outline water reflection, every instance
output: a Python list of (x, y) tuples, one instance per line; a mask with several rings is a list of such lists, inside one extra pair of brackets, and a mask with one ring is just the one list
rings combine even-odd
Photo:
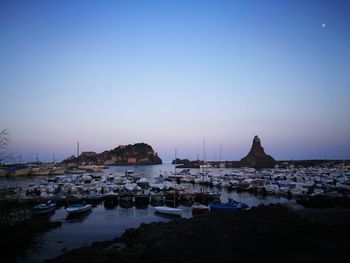
[(66, 221), (70, 223), (82, 222), (84, 220), (93, 212), (90, 210), (89, 211), (81, 212), (83, 213), (72, 214), (68, 214), (66, 218)]
[(137, 208), (133, 211), (135, 211), (135, 216), (139, 217), (142, 216), (147, 216), (149, 213), (149, 206), (147, 205), (148, 206), (140, 207), (134, 207)]
[(158, 217), (164, 218), (165, 219), (172, 220), (177, 218), (181, 218), (183, 216), (179, 215), (170, 215), (157, 212), (153, 213)]
[(123, 201), (125, 200), (120, 200), (119, 205), (120, 207), (125, 209), (132, 208), (134, 206), (134, 202), (131, 200)]
[(105, 209), (110, 210), (111, 210), (117, 207), (118, 203), (118, 200), (116, 199), (108, 199), (104, 201), (103, 204)]

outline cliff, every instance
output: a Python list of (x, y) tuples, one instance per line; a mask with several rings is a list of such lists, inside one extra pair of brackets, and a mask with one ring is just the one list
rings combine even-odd
[(241, 159), (241, 164), (246, 165), (253, 166), (259, 168), (263, 168), (274, 167), (275, 161), (271, 156), (266, 154), (263, 147), (261, 146), (261, 142), (258, 136), (254, 136), (253, 143), (250, 151), (247, 156)]
[(78, 158), (74, 158), (70, 157), (62, 162), (66, 163), (93, 164), (119, 165), (126, 165), (149, 164), (163, 164), (161, 159), (151, 146), (145, 143), (137, 143), (132, 145), (121, 145), (111, 150), (105, 151), (101, 153), (89, 152), (84, 152), (80, 154)]

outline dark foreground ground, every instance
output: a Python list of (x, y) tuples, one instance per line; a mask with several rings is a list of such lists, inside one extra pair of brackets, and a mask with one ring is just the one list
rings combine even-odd
[(24, 256), (23, 253), (25, 249), (35, 244), (35, 239), (39, 233), (42, 233), (52, 228), (59, 227), (61, 223), (57, 222), (51, 222), (47, 220), (41, 220), (39, 221), (28, 221), (18, 224), (11, 226), (6, 226), (0, 225), (0, 236), (1, 234), (0, 243), (0, 262), (16, 262), (17, 259)]
[(95, 243), (91, 246), (82, 248), (67, 252), (59, 257), (47, 262), (153, 262), (183, 262), (312, 262), (341, 262), (349, 260), (350, 252), (350, 211), (334, 209), (328, 210), (314, 210), (310, 209), (298, 214), (286, 207), (279, 205), (257, 207), (246, 211), (239, 211), (234, 214), (225, 214), (213, 213), (197, 216), (190, 220), (180, 219), (167, 223), (154, 223), (142, 226), (136, 229), (127, 230), (122, 237), (110, 241)]

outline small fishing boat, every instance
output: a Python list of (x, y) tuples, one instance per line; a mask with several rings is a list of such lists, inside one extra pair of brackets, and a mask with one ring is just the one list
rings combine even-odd
[(91, 210), (92, 206), (91, 204), (72, 204), (70, 205), (65, 209), (68, 214), (77, 214), (85, 212)]
[(154, 207), (155, 211), (159, 213), (171, 215), (181, 216), (182, 214), (182, 209), (168, 207), (166, 206), (158, 206)]
[(195, 202), (192, 207), (192, 213), (195, 214), (204, 213), (209, 211), (209, 207), (205, 205), (198, 202)]
[(55, 210), (56, 206), (56, 204), (48, 202), (49, 203), (44, 203), (37, 205), (32, 208), (32, 213), (36, 215), (49, 213)]
[(237, 208), (242, 209), (246, 209), (250, 207), (246, 204), (235, 200), (231, 198), (228, 198), (228, 202), (237, 206)]
[(245, 204), (234, 200), (229, 198), (228, 202), (226, 203), (220, 203), (222, 202), (216, 203), (210, 203), (210, 205), (209, 206), (211, 211), (216, 211), (227, 212), (231, 213), (237, 210), (238, 209), (244, 209), (248, 208), (248, 205)]

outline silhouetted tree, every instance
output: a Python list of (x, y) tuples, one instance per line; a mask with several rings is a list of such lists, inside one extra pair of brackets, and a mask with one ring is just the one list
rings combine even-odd
[(8, 131), (4, 129), (5, 130), (0, 131), (0, 162), (1, 162), (9, 156), (6, 153), (7, 147), (10, 140), (9, 136)]

